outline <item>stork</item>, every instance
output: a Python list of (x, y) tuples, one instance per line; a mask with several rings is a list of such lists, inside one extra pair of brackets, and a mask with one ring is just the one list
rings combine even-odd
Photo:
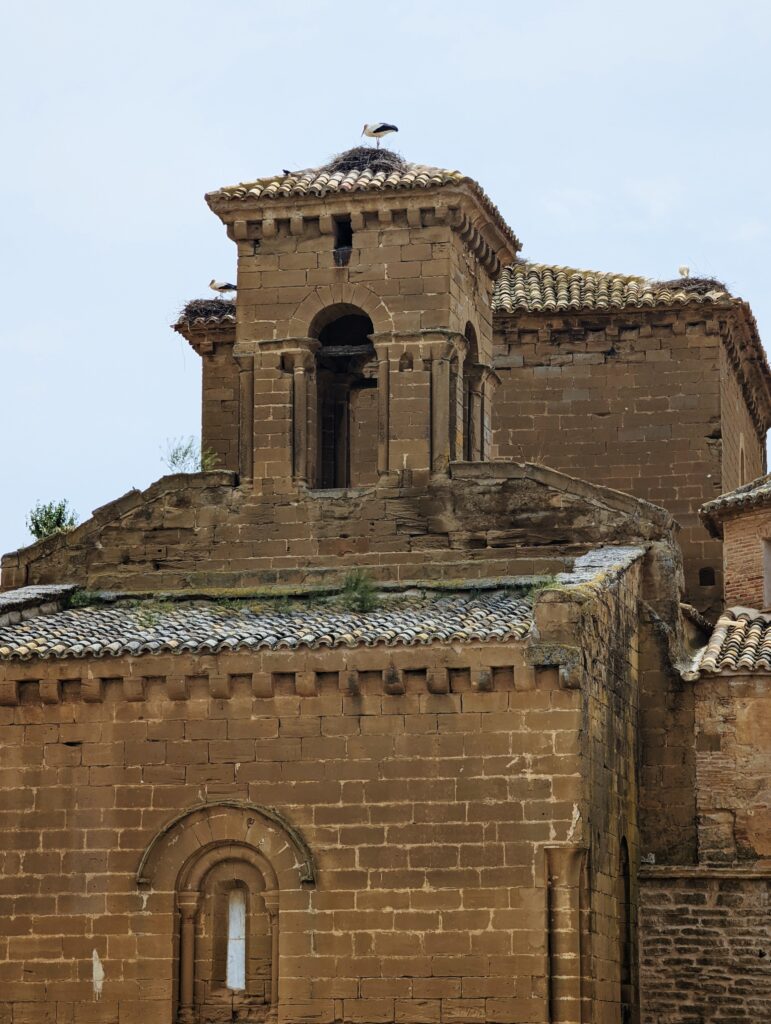
[(377, 147), (379, 148), (381, 138), (392, 133), (398, 132), (398, 127), (392, 124), (384, 122), (376, 122), (363, 125), (362, 135), (377, 139)]
[(237, 291), (237, 286), (231, 283), (215, 280), (217, 279), (212, 279), (209, 284), (210, 289), (220, 295), (224, 295), (226, 293), (232, 293)]

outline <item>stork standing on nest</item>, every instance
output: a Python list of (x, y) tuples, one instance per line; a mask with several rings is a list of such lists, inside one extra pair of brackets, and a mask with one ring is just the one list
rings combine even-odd
[(222, 296), (227, 293), (235, 293), (237, 290), (237, 286), (231, 283), (215, 280), (217, 279), (212, 279), (209, 284), (210, 289), (217, 293), (218, 295)]
[(398, 132), (398, 127), (392, 124), (384, 122), (377, 122), (369, 124), (365, 124), (362, 131), (362, 135), (371, 138), (377, 139), (377, 149), (380, 144), (380, 139), (391, 133)]

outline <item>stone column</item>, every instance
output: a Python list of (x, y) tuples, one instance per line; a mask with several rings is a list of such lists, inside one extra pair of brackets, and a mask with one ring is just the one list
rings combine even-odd
[(308, 484), (308, 377), (311, 366), (312, 355), (307, 352), (294, 353), (293, 362), (293, 471), (295, 479), (299, 482)]
[(236, 360), (239, 366), (239, 413), (238, 436), (238, 464), (240, 477), (246, 480), (252, 479), (253, 475), (254, 415), (254, 357), (246, 355), (236, 356)]
[(378, 474), (382, 475), (388, 472), (389, 466), (390, 424), (389, 420), (390, 412), (390, 347), (388, 343), (382, 343), (375, 346), (377, 355), (378, 367), (377, 388), (378, 392), (378, 445), (377, 466)]
[(586, 958), (582, 953), (582, 917), (581, 879), (586, 853), (584, 847), (561, 846), (546, 848), (549, 978), (549, 1024), (586, 1024), (584, 1013), (585, 980), (583, 974)]
[(276, 889), (263, 892), (263, 897), (266, 909), (269, 915), (271, 924), (271, 980), (270, 1007), (268, 1019), (272, 1021), (277, 1018), (278, 1008), (279, 942), (279, 924), (278, 909), (279, 893)]
[(195, 949), (195, 936), (197, 916), (201, 895), (197, 892), (184, 891), (178, 894), (177, 903), (180, 916), (179, 977), (179, 1000), (177, 1021), (181, 1024), (193, 1024), (195, 1016), (194, 1011)]
[(469, 385), (469, 429), (470, 433), (469, 450), (471, 461), (482, 461), (483, 445), (483, 400), (480, 381), (476, 378), (472, 378)]
[(446, 351), (432, 359), (431, 372), (431, 473), (447, 473), (450, 461), (450, 418), (449, 414), (450, 394), (450, 353)]
[(500, 378), (494, 370), (487, 366), (481, 366), (479, 380), (480, 405), (479, 420), (479, 462), (496, 457), (496, 452), (492, 450), (492, 435), (491, 412), (495, 391), (500, 383)]
[(458, 337), (453, 340), (451, 360), (456, 360), (457, 370), (454, 383), (455, 387), (449, 397), (451, 406), (450, 417), (450, 424), (454, 426), (450, 440), (450, 458), (454, 461), (462, 461), (464, 457), (465, 437), (464, 388), (464, 377), (466, 372), (465, 357), (469, 345), (464, 338)]

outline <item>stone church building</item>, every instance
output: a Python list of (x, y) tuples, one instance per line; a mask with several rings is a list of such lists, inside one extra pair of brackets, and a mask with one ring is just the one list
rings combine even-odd
[(765, 474), (765, 433), (771, 421), (771, 376), (749, 306), (714, 280), (655, 281), (523, 262), (518, 239), (479, 185), (460, 173), (407, 163), (387, 150), (362, 149), (314, 169), (220, 189), (206, 198), (238, 250), (237, 301), (191, 301), (174, 327), (202, 358), (202, 447), (216, 457), (216, 469), (167, 477), (99, 508), (80, 526), (3, 557), (0, 602), (0, 1024), (476, 1024), (714, 1024), (771, 1018), (768, 885), (770, 875), (771, 483)]

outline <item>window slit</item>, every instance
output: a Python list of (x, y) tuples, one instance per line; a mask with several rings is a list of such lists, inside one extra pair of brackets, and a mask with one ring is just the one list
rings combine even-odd
[(230, 891), (228, 901), (227, 955), (226, 976), (226, 987), (232, 990), (244, 990), (246, 986), (246, 894), (244, 888), (235, 888)]

